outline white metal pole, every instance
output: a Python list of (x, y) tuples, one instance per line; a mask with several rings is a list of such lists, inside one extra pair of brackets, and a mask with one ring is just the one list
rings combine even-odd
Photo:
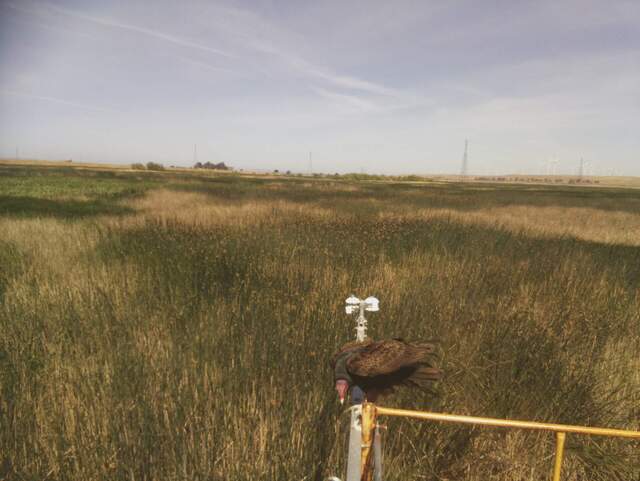
[[(347, 481), (360, 481), (361, 477), (360, 464), (361, 460), (362, 438), (362, 428), (361, 421), (362, 407), (360, 395), (354, 396), (354, 389), (361, 390), (356, 386), (352, 386), (351, 401), (359, 402), (352, 407), (351, 418), (347, 464)], [(365, 309), (366, 305), (364, 300), (360, 300), (359, 305), (359, 313), (356, 322), (356, 340), (363, 343), (366, 338), (366, 326)]]
[[(346, 481), (360, 481), (361, 477), (362, 428), (362, 403), (364, 399), (364, 393), (358, 385), (351, 388), (351, 401), (354, 405), (352, 406), (347, 463), (347, 476)], [(357, 304), (359, 308), (359, 312), (356, 322), (356, 340), (363, 343), (367, 337), (367, 320), (365, 316), (365, 310), (378, 310), (378, 300), (374, 298), (369, 298), (365, 300), (360, 300), (356, 298), (349, 298), (348, 303), (352, 305)], [(380, 433), (376, 427), (376, 433), (374, 437), (373, 456), (374, 454), (374, 481), (382, 481), (382, 461), (381, 452)]]
[(366, 339), (367, 321), (364, 314), (366, 305), (365, 301), (360, 301), (359, 310), (359, 315), (356, 320), (357, 324), (356, 329), (356, 339), (358, 342), (362, 342)]
[(347, 465), (347, 481), (360, 481), (361, 477), (360, 466), (361, 457), (362, 433), (361, 417), (362, 413), (362, 404), (354, 405), (351, 412), (351, 417), (348, 452)]
[(376, 426), (374, 436), (373, 446), (374, 466), (374, 481), (382, 481), (382, 477), (383, 473), (382, 468), (383, 465), (382, 460), (381, 431), (379, 426)]

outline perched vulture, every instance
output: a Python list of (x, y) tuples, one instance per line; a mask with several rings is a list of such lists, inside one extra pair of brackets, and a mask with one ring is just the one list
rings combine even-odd
[(374, 341), (368, 339), (363, 342), (350, 342), (344, 345), (332, 358), (332, 366), (334, 370), (335, 387), (342, 405), (348, 391), (352, 386), (357, 385), (364, 391), (367, 401), (374, 402), (379, 395), (391, 393), (397, 386), (406, 386), (427, 389), (432, 382), (441, 378), (442, 374), (441, 370), (433, 366), (432, 362), (434, 355), (434, 345), (426, 342), (409, 343), (401, 339), (393, 339)]

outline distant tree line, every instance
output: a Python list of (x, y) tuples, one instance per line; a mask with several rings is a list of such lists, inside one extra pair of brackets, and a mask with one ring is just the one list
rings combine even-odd
[(224, 162), (215, 163), (209, 162), (201, 163), (203, 162), (197, 162), (193, 167), (194, 168), (199, 169), (203, 169), (226, 170), (231, 170), (231, 167), (227, 166)]
[[(207, 169), (228, 171), (233, 169), (225, 164), (224, 162), (215, 163), (209, 162), (201, 163), (203, 162), (197, 162), (192, 168), (199, 169)], [(165, 166), (163, 164), (155, 162), (147, 162), (146, 164), (140, 163), (135, 163), (131, 164), (131, 168), (135, 170), (165, 170)], [(171, 166), (172, 168), (175, 166)]]
[(131, 168), (135, 170), (165, 170), (165, 169), (164, 165), (159, 163), (153, 162), (147, 162), (147, 164), (137, 163), (131, 164)]

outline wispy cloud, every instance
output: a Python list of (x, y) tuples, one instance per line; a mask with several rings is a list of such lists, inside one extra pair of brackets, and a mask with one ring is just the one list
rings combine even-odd
[(21, 13), (29, 14), (29, 20), (17, 17), (13, 18), (8, 18), (8, 21), (15, 22), (24, 26), (31, 25), (43, 29), (67, 35), (70, 34), (79, 37), (90, 39), (96, 38), (94, 36), (85, 32), (81, 32), (77, 30), (54, 25), (45, 21), (39, 21), (34, 18), (35, 16), (33, 11), (18, 7), (12, 4), (6, 3), (7, 4), (2, 3), (0, 7), (7, 7)]
[[(410, 98), (405, 92), (374, 82), (353, 76), (335, 72), (331, 69), (299, 56), (288, 47), (277, 46), (277, 40), (290, 37), (288, 32), (282, 30), (254, 12), (230, 7), (215, 7), (216, 16), (209, 25), (227, 33), (226, 37), (229, 41), (238, 43), (247, 49), (276, 58), (295, 74), (303, 76), (318, 83), (319, 89), (328, 94), (329, 90), (321, 88), (323, 85), (345, 90), (349, 93), (335, 93), (331, 94), (336, 101), (340, 97), (353, 107), (358, 103), (362, 109), (365, 105), (374, 106), (373, 101), (367, 97), (382, 96), (409, 102)], [(22, 4), (8, 2), (4, 5), (24, 13), (41, 16), (55, 13), (105, 27), (132, 32), (179, 46), (230, 58), (239, 58), (235, 53), (151, 28), (110, 18), (90, 15), (46, 2), (38, 2)], [(231, 73), (236, 71), (180, 56), (184, 60), (212, 71)], [(249, 62), (250, 68), (268, 74)], [(256, 32), (270, 32), (267, 37)]]
[(404, 96), (404, 92), (354, 77), (324, 71), (317, 67), (309, 65), (307, 66), (302, 66), (305, 73), (323, 80), (342, 88), (364, 91), (369, 93), (399, 98)]
[(120, 111), (115, 109), (75, 102), (55, 97), (38, 95), (10, 90), (2, 89), (0, 91), (1, 95), (22, 97), (50, 102), (74, 107), (85, 110), (107, 113), (123, 113)]
[(207, 19), (207, 26), (224, 33), (228, 39), (241, 45), (246, 49), (275, 59), (294, 73), (325, 85), (329, 85), (351, 91), (352, 96), (358, 92), (375, 95), (401, 98), (406, 96), (406, 92), (355, 76), (337, 72), (332, 69), (296, 52), (294, 47), (303, 39), (298, 35), (287, 29), (275, 24), (256, 12), (236, 7), (216, 5), (211, 7), (211, 17)]
[[(252, 16), (253, 20), (241, 34), (247, 47), (260, 53), (265, 54), (277, 59), (296, 75), (304, 77), (313, 83), (310, 88), (314, 93), (343, 106), (347, 111), (362, 113), (378, 113), (432, 104), (431, 100), (415, 94), (350, 75), (339, 73), (300, 56), (292, 52), (289, 47), (281, 47), (276, 45), (273, 38), (265, 39), (252, 34), (256, 30), (276, 31), (276, 27), (255, 28), (264, 20), (248, 11), (244, 16)], [(286, 33), (281, 33), (281, 37), (286, 37)]]
[(186, 63), (214, 72), (218, 73), (235, 75), (244, 76), (244, 74), (232, 69), (215, 66), (208, 63), (183, 56), (178, 57)]
[(11, 3), (5, 4), (9, 7), (24, 13), (39, 14), (43, 13), (43, 10), (54, 12), (88, 22), (106, 27), (119, 29), (128, 31), (160, 40), (176, 45), (194, 49), (230, 58), (234, 57), (234, 55), (221, 49), (195, 42), (191, 40), (156, 30), (133, 24), (126, 23), (106, 18), (91, 16), (69, 9), (42, 2), (33, 4), (39, 8), (35, 9), (24, 8), (24, 6)]
[(277, 47), (270, 43), (255, 38), (250, 40), (249, 46), (256, 51), (272, 55), (281, 59), (285, 64), (298, 73), (310, 78), (323, 81), (338, 87), (379, 95), (395, 97), (401, 97), (405, 94), (399, 90), (382, 85), (352, 76), (339, 74), (300, 57), (283, 48)]
[(346, 105), (352, 109), (349, 110), (355, 110), (362, 113), (371, 112), (381, 110), (380, 106), (371, 100), (364, 98), (360, 96), (334, 92), (324, 89), (316, 87), (310, 87), (313, 91), (322, 97), (334, 101), (336, 101), (341, 104)]

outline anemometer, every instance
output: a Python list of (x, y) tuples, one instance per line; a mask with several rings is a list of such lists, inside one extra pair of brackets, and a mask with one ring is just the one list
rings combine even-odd
[(356, 339), (358, 342), (362, 342), (366, 339), (367, 322), (365, 315), (365, 311), (374, 312), (379, 311), (379, 301), (376, 297), (370, 296), (363, 300), (362, 300), (352, 295), (346, 299), (346, 313), (349, 315), (359, 311), (358, 317), (356, 319)]
[[(351, 417), (348, 448), (346, 481), (359, 481), (361, 476), (360, 455), (362, 447), (362, 424), (361, 420), (362, 410), (362, 403), (364, 399), (364, 393), (360, 387), (356, 385), (351, 388)], [(379, 301), (376, 297), (370, 296), (363, 300), (352, 294), (346, 301), (345, 311), (348, 316), (357, 312), (356, 323), (356, 342), (364, 342), (367, 336), (366, 332), (368, 327), (364, 312), (379, 312)], [(382, 481), (382, 459), (380, 433), (377, 427), (374, 439), (374, 481)], [(328, 481), (341, 481), (336, 477), (331, 477)]]

